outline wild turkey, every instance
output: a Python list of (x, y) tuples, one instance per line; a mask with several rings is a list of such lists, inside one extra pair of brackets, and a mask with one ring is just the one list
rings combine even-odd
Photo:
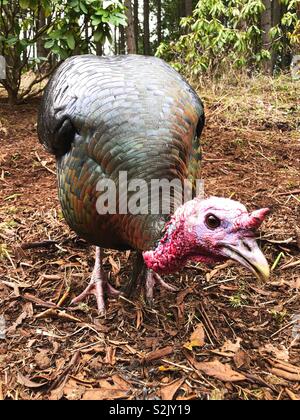
[[(99, 180), (113, 180), (117, 187), (117, 209), (120, 202), (119, 195), (127, 190), (127, 182), (133, 179), (143, 179), (148, 187), (153, 179), (179, 180), (182, 184), (188, 176), (196, 178), (200, 158), (199, 140), (204, 124), (204, 113), (201, 100), (187, 82), (165, 62), (156, 58), (130, 55), (111, 57), (79, 56), (68, 59), (58, 69), (47, 86), (40, 109), (38, 123), (38, 132), (40, 140), (50, 152), (56, 156), (57, 164), (59, 196), (64, 216), (68, 224), (77, 234), (96, 246), (96, 262), (90, 285), (74, 302), (78, 302), (90, 294), (96, 294), (99, 313), (105, 310), (104, 292), (114, 295), (118, 293), (108, 282), (102, 269), (101, 248), (123, 250), (132, 249), (138, 251), (134, 282), (140, 277), (145, 284), (147, 297), (152, 298), (155, 284), (159, 284), (170, 290), (175, 289), (166, 284), (159, 275), (176, 271), (184, 266), (188, 260), (214, 263), (231, 258), (238, 261), (258, 276), (269, 277), (269, 268), (266, 260), (256, 243), (254, 233), (266, 216), (268, 209), (258, 210), (250, 214), (242, 204), (225, 198), (193, 199), (181, 206), (174, 212), (174, 207), (170, 209), (170, 214), (130, 214), (101, 214), (97, 208), (98, 199), (105, 193), (97, 188)], [(119, 176), (121, 172), (127, 173), (128, 179), (119, 185)], [(147, 200), (146, 208), (151, 210), (151, 200)], [(133, 194), (128, 193), (128, 202)]]

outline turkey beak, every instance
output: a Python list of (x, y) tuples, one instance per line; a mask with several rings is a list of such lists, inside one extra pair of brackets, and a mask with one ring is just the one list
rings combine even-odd
[(270, 269), (267, 261), (264, 255), (260, 249), (255, 239), (251, 238), (243, 238), (245, 239), (239, 240), (237, 244), (226, 244), (223, 249), (223, 253), (229, 258), (238, 262), (248, 269), (259, 279), (265, 281), (269, 280), (270, 273)]

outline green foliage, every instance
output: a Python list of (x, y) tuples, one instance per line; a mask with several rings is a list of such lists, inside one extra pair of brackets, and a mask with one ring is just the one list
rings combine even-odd
[[(61, 58), (66, 58), (72, 54), (75, 49), (77, 54), (87, 53), (95, 49), (95, 44), (98, 43), (104, 44), (106, 40), (112, 43), (111, 30), (110, 25), (117, 26), (126, 24), (124, 9), (121, 2), (119, 0), (106, 2), (103, 6), (103, 1), (95, 0), (73, 0), (69, 1), (56, 1), (55, 9), (56, 19), (54, 24), (48, 31), (45, 47)], [(85, 30), (88, 36), (83, 36)]]
[(209, 72), (215, 74), (219, 74), (231, 67), (239, 68), (244, 67), (255, 69), (267, 60), (271, 59), (272, 51), (280, 52), (291, 48), (296, 36), (295, 29), (297, 23), (296, 0), (282, 0), (283, 6), (287, 9), (280, 24), (273, 28), (270, 34), (272, 42), (271, 48), (265, 49), (262, 42), (263, 30), (261, 26), (261, 18), (265, 8), (263, 0), (200, 0), (194, 11), (193, 17), (183, 18), (180, 24), (185, 32), (178, 41), (170, 44), (164, 43), (160, 45), (157, 51), (157, 55), (163, 57), (172, 62), (175, 68), (182, 71), (188, 69), (189, 73), (195, 75), (202, 72)]
[[(0, 81), (8, 93), (12, 103), (31, 95), (33, 87), (46, 79), (60, 61), (72, 55), (92, 52), (96, 50), (96, 43), (103, 43), (112, 38), (111, 31), (112, 26), (126, 25), (126, 20), (122, 3), (118, 0), (111, 1), (95, 0), (18, 0), (11, 1), (0, 0), (1, 15), (0, 20), (0, 54), (6, 58), (7, 64), (7, 79)], [(37, 67), (41, 74), (24, 91), (20, 93), (21, 79), (23, 73), (31, 70), (36, 71)], [(33, 52), (37, 45), (39, 45), (39, 51), (44, 51), (37, 56)], [(43, 23), (41, 26), (41, 16), (43, 16)]]
[(285, 12), (282, 17), (280, 24), (276, 25), (271, 29), (270, 34), (272, 40), (272, 44), (273, 50), (282, 55), (286, 50), (290, 52), (297, 49), (300, 45), (300, 23), (298, 18), (296, 9), (298, 0), (280, 0), (284, 8), (285, 6)]

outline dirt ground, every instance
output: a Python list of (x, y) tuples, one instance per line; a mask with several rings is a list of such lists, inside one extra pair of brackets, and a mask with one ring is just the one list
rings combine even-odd
[[(298, 86), (286, 80), (274, 82), (270, 79), (268, 83), (252, 82), (230, 88), (219, 86), (209, 90), (199, 87), (206, 104), (208, 119), (203, 138), (203, 153), (202, 174), (207, 194), (220, 195), (241, 200), (251, 209), (269, 205), (273, 211), (261, 230), (261, 245), (273, 269), (270, 281), (261, 285), (247, 271), (231, 262), (217, 267), (190, 266), (180, 273), (165, 278), (181, 290), (178, 294), (157, 290), (152, 307), (141, 301), (109, 299), (106, 318), (99, 318), (92, 297), (84, 306), (69, 308), (70, 300), (85, 287), (92, 269), (94, 250), (69, 230), (63, 219), (57, 197), (54, 161), (37, 142), (36, 115), (38, 100), (12, 109), (1, 98), (0, 111), (0, 321), (0, 329), (4, 335), (0, 333), (0, 399), (174, 399), (181, 400), (204, 399), (258, 399), (263, 400), (300, 399), (300, 232), (300, 151)], [(112, 281), (118, 288), (127, 282), (131, 272), (132, 255), (106, 251), (105, 268), (112, 271)], [(32, 242), (54, 241), (34, 249)]]

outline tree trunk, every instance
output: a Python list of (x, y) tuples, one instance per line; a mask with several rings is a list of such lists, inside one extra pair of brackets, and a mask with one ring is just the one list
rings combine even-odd
[(99, 56), (103, 56), (103, 46), (101, 42), (97, 42), (96, 45), (96, 55)]
[(125, 0), (124, 4), (126, 8), (127, 23), (126, 32), (127, 50), (128, 54), (136, 54), (137, 50), (136, 51), (135, 31), (133, 14), (132, 7), (132, 1), (130, 0)]
[(119, 43), (119, 54), (125, 54), (126, 50), (125, 30), (126, 29), (122, 26), (120, 26)]
[(157, 0), (157, 35), (158, 45), (160, 45), (162, 41), (162, 2), (161, 0)]
[(179, 0), (178, 6), (179, 12), (180, 19), (181, 18), (186, 16), (186, 9), (185, 4), (186, 6), (186, 0)]
[[(37, 32), (46, 25), (46, 21), (45, 12), (43, 8), (40, 8), (39, 13), (39, 15), (37, 19), (36, 32)], [(46, 57), (47, 55), (47, 51), (44, 47), (44, 41), (40, 36), (37, 41), (37, 57)]]
[(144, 54), (147, 55), (151, 55), (150, 36), (150, 11), (149, 0), (144, 0)]
[(281, 0), (273, 0), (272, 3), (272, 26), (275, 26), (281, 23), (282, 13)]
[(134, 29), (135, 35), (136, 49), (137, 55), (139, 52), (139, 0), (134, 0)]
[(272, 44), (270, 36), (270, 30), (272, 26), (272, 0), (263, 0), (264, 5), (265, 9), (262, 14), (261, 21), (262, 31), (263, 29), (262, 39), (263, 49), (264, 49), (270, 52), (271, 56), (270, 60), (265, 61), (264, 66), (264, 72), (268, 74), (272, 74), (273, 73), (274, 65), (275, 58), (273, 53), (272, 52)]
[(193, 12), (193, 0), (185, 0), (185, 16), (192, 16)]
[(114, 55), (118, 55), (118, 40), (117, 33), (118, 35), (117, 27), (116, 25), (114, 28)]
[[(297, 33), (299, 33), (300, 31), (300, 2), (299, 0), (296, 4), (296, 12), (298, 20)], [(300, 55), (300, 42), (298, 42), (294, 49), (296, 54)]]
[[(272, 27), (277, 26), (275, 25), (280, 25), (282, 17), (282, 13), (281, 0), (273, 0), (272, 3)], [(272, 66), (274, 67), (276, 64), (278, 56), (278, 52), (273, 51), (272, 54)]]
[(89, 54), (90, 53), (89, 44), (90, 32), (89, 23), (89, 19), (86, 15), (85, 18), (84, 28), (85, 38), (85, 54)]
[(8, 96), (8, 102), (10, 106), (16, 105), (18, 102), (18, 94), (19, 88), (18, 88), (14, 86), (13, 87), (8, 85), (2, 84), (5, 86)]

